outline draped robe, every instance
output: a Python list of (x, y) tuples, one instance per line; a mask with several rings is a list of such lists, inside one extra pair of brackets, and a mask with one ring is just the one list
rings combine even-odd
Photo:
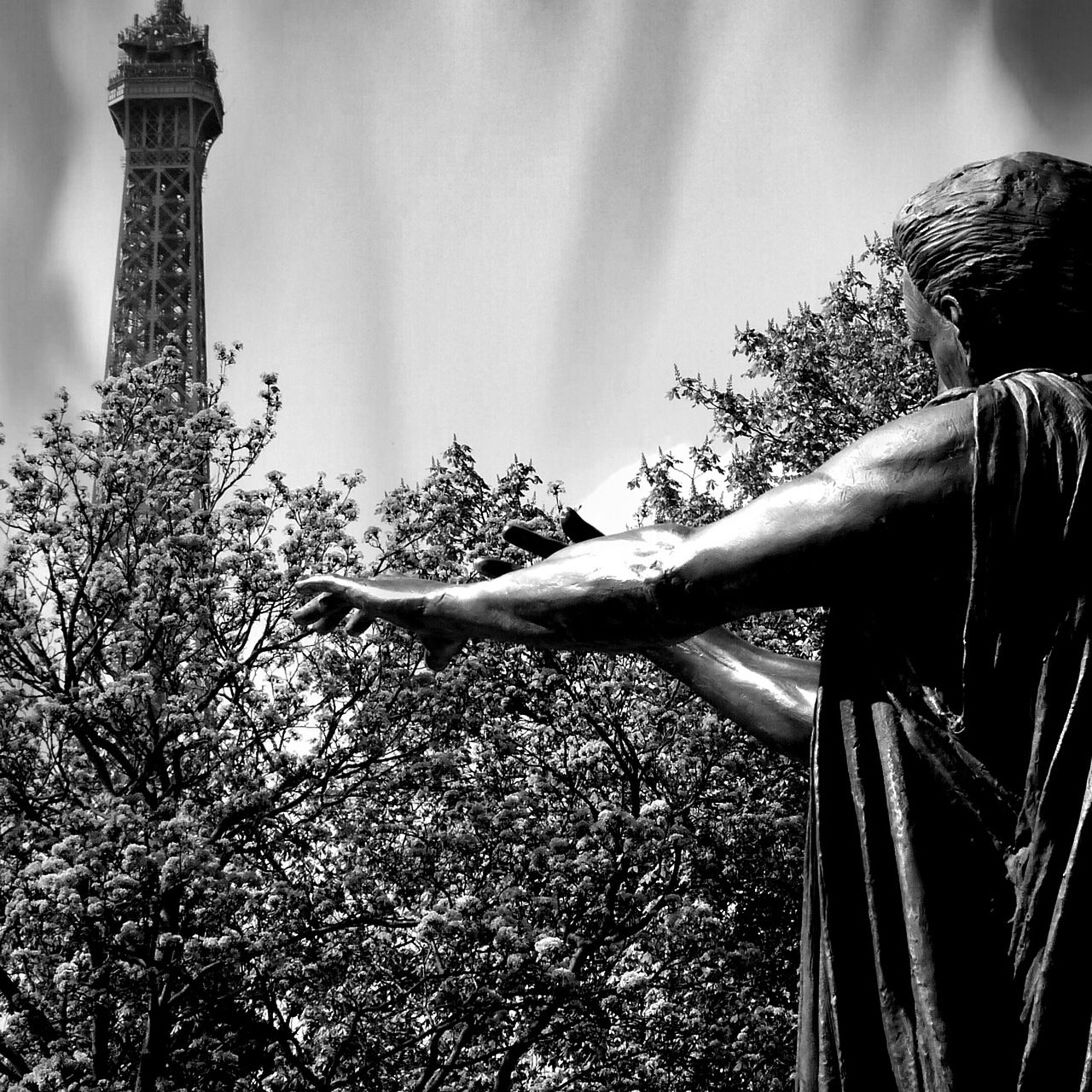
[(1076, 377), (1028, 369), (953, 395), (973, 399), (975, 446), (968, 569), (952, 562), (967, 546), (954, 543), (950, 557), (923, 555), (911, 573), (890, 574), (890, 588), (868, 587), (832, 608), (823, 658), (811, 760), (811, 790), (803, 918), (797, 1088), (803, 1092), (954, 1092), (1092, 1088), (1092, 675), (1089, 658), (1092, 557), (1092, 390)]

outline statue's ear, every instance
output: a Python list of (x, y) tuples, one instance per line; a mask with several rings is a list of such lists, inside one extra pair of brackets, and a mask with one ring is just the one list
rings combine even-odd
[(958, 329), (962, 326), (963, 315), (961, 306), (954, 295), (946, 294), (940, 298), (938, 309), (940, 313)]
[[(954, 344), (958, 360), (948, 384), (975, 386), (978, 382), (972, 362), (971, 344), (964, 323), (965, 318), (961, 305), (955, 296), (946, 293), (939, 301), (938, 312), (952, 325), (948, 336)], [(933, 356), (936, 358), (936, 349)]]

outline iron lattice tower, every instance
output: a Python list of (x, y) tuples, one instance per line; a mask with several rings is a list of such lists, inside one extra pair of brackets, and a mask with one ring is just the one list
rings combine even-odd
[(151, 360), (169, 334), (177, 337), (191, 379), (206, 381), (206, 363), (201, 185), (209, 148), (222, 130), (223, 107), (216, 79), (216, 63), (208, 45), (208, 26), (196, 26), (184, 13), (182, 0), (157, 0), (154, 14), (142, 21), (138, 17), (119, 34), (120, 64), (108, 83), (108, 108), (125, 146), (125, 170), (106, 371), (113, 375), (129, 360)]

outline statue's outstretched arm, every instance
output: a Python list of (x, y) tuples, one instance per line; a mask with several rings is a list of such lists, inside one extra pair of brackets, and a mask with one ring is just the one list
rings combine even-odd
[[(818, 664), (805, 659), (777, 654), (748, 643), (719, 626), (681, 642), (642, 650), (661, 669), (684, 683), (718, 712), (766, 744), (791, 757), (806, 759), (818, 687)], [(511, 523), (504, 529), (505, 540), (538, 558), (547, 558), (565, 547), (565, 542), (536, 532), (527, 524)], [(570, 508), (562, 514), (561, 527), (569, 542), (580, 542), (601, 537), (603, 533)], [(476, 564), (481, 573), (492, 578), (511, 571), (517, 566), (498, 559), (485, 559)], [(694, 529), (676, 525), (659, 525), (664, 534), (674, 530), (680, 541), (694, 534)]]
[(819, 681), (819, 664), (805, 659), (776, 654), (752, 645), (722, 628), (716, 627), (677, 644), (645, 650), (645, 654), (658, 666), (684, 683), (718, 712), (762, 742), (791, 757), (803, 759), (807, 756)]
[(352, 611), (349, 628), (358, 632), (380, 617), (422, 636), (433, 666), (443, 666), (468, 637), (481, 637), (551, 647), (638, 649), (679, 642), (721, 623), (761, 611), (825, 603), (897, 576), (899, 567), (942, 552), (955, 565), (968, 546), (967, 524), (972, 473), (973, 422), (968, 399), (933, 406), (876, 430), (834, 457), (816, 472), (778, 487), (726, 518), (680, 541), (678, 534), (654, 526), (574, 544), (535, 565), (477, 584), (453, 586), (408, 578), (382, 578), (360, 581), (337, 577), (313, 577), (300, 583), (301, 591), (317, 595), (295, 617), (318, 632), (329, 631)]

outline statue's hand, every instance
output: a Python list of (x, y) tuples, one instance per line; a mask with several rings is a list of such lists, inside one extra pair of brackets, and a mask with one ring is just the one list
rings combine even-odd
[(377, 619), (383, 619), (417, 636), (425, 645), (427, 666), (435, 671), (445, 667), (464, 645), (466, 638), (438, 625), (425, 615), (428, 595), (446, 587), (444, 583), (403, 576), (388, 576), (359, 580), (342, 577), (321, 575), (307, 578), (297, 583), (296, 590), (302, 595), (314, 597), (292, 614), (294, 621), (312, 633), (325, 634), (334, 630), (348, 617), (345, 629), (351, 635), (360, 635)]
[[(502, 531), (503, 536), (507, 542), (539, 558), (549, 557), (568, 545), (565, 541), (536, 532), (522, 522), (509, 522)], [(602, 536), (602, 532), (581, 518), (573, 508), (566, 508), (561, 519), (562, 529), (569, 543), (581, 542)], [(499, 558), (482, 558), (473, 565), (478, 573), (489, 578), (500, 576), (517, 568), (515, 564)]]

